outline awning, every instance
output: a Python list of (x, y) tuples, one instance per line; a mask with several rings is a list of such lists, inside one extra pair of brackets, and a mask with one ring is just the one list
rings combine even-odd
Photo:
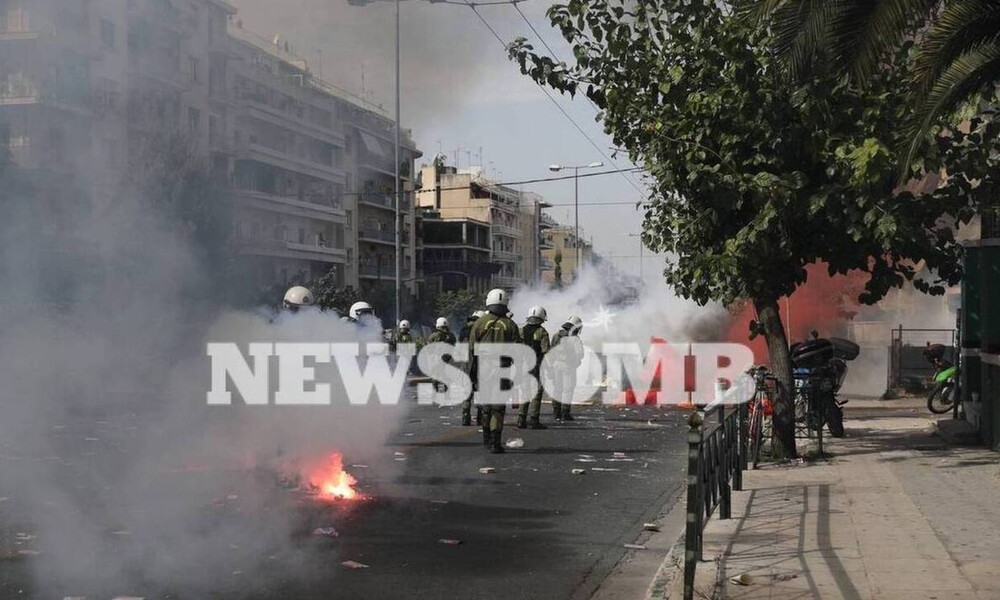
[(376, 137), (364, 131), (359, 131), (363, 143), (367, 151), (370, 153), (380, 157), (387, 157), (380, 142)]

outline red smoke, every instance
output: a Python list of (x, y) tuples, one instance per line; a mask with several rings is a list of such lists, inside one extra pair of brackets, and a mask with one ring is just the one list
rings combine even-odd
[[(806, 267), (807, 279), (789, 298), (778, 301), (782, 321), (789, 335), (789, 343), (808, 339), (812, 330), (818, 331), (821, 337), (843, 335), (846, 322), (855, 316), (858, 306), (857, 299), (868, 277), (860, 271), (851, 272), (846, 275), (829, 276), (825, 263), (815, 263)], [(745, 303), (735, 312), (727, 333), (727, 341), (749, 344), (758, 364), (766, 364), (768, 360), (766, 345), (763, 336), (758, 336), (754, 341), (749, 341), (749, 322), (757, 317), (753, 304)]]

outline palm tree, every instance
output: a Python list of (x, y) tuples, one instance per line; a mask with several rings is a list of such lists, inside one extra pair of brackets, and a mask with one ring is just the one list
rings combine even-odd
[(748, 15), (767, 23), (774, 35), (774, 50), (792, 78), (801, 79), (818, 67), (837, 69), (862, 86), (881, 66), (886, 55), (912, 39), (917, 26), (924, 25), (916, 37), (917, 49), (913, 65), (913, 120), (910, 124), (910, 142), (904, 162), (908, 165), (924, 140), (927, 132), (937, 119), (957, 109), (1000, 80), (1000, 3), (996, 0), (743, 0), (738, 7)]

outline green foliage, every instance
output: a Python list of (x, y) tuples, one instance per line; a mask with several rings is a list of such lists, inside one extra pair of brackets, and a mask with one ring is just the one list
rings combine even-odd
[(927, 148), (910, 175), (919, 179), (922, 168), (934, 174), (947, 164), (949, 177), (938, 187), (914, 194), (915, 185), (897, 188), (894, 168), (902, 142), (912, 61), (905, 46), (885, 59), (887, 68), (874, 74), (861, 86), (826, 69), (815, 69), (807, 80), (793, 81), (771, 51), (774, 41), (768, 31), (734, 14), (734, 4), (712, 0), (573, 1), (551, 7), (547, 15), (574, 49), (575, 64), (569, 67), (537, 54), (522, 38), (511, 45), (511, 55), (533, 79), (570, 94), (582, 91), (599, 106), (606, 133), (649, 173), (654, 190), (645, 205), (644, 245), (670, 255), (664, 277), (683, 295), (702, 303), (714, 300), (730, 303), (743, 297), (767, 303), (789, 294), (806, 279), (805, 265), (824, 260), (833, 274), (859, 269), (870, 276), (861, 300), (871, 304), (909, 280), (922, 290), (937, 293), (960, 279), (960, 249), (950, 226), (971, 219), (980, 200), (995, 197), (997, 170), (994, 114), (985, 112), (972, 120), (972, 134), (954, 130)]
[(323, 310), (334, 310), (340, 315), (347, 315), (351, 305), (358, 301), (362, 300), (361, 294), (352, 287), (337, 287), (337, 271), (332, 269), (321, 277), (314, 281), (308, 286), (315, 296), (317, 306)]
[(993, 84), (1000, 80), (1000, 6), (992, 0), (745, 0), (739, 3), (742, 12), (773, 32), (772, 45), (777, 57), (795, 79), (808, 79), (816, 68), (828, 69), (851, 78), (857, 84), (863, 85), (889, 62), (893, 53), (908, 48), (916, 39), (910, 91), (906, 102), (913, 112), (900, 126), (906, 130), (905, 153), (900, 158), (904, 169), (916, 158), (938, 118), (978, 103), (980, 93), (994, 98)]
[(476, 291), (469, 289), (463, 289), (455, 291), (445, 291), (440, 293), (436, 296), (434, 305), (438, 316), (451, 317), (456, 317), (463, 322), (466, 317), (479, 308), (482, 304), (482, 299)]

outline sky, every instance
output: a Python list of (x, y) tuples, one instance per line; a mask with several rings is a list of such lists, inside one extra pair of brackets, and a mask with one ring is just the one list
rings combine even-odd
[[(571, 99), (546, 90), (572, 119), (564, 116), (539, 86), (522, 74), (507, 57), (503, 46), (470, 7), (417, 0), (401, 2), (401, 110), (403, 127), (411, 129), (427, 163), (440, 151), (460, 167), (483, 166), (490, 176), (505, 182), (552, 177), (549, 164), (585, 164), (603, 160), (606, 170), (634, 167), (625, 156), (614, 157), (612, 142), (595, 119), (596, 109), (584, 98)], [(382, 1), (353, 7), (346, 0), (232, 0), (244, 27), (271, 39), (277, 35), (308, 61), (311, 70), (341, 88), (362, 96), (394, 112), (394, 3)], [(580, 223), (585, 235), (593, 239), (597, 251), (616, 262), (624, 272), (639, 273), (639, 239), (642, 217), (634, 204), (645, 196), (639, 173), (585, 178), (580, 181)], [(513, 5), (497, 5), (475, 9), (505, 43), (523, 35), (541, 52), (545, 49)], [(525, 185), (554, 205), (548, 213), (565, 224), (573, 224), (574, 187), (572, 180)], [(570, 57), (569, 48), (544, 16), (550, 4), (542, 0), (525, 0), (518, 5), (527, 19), (560, 58)], [(657, 271), (657, 259), (646, 250), (642, 265), (647, 277)]]

